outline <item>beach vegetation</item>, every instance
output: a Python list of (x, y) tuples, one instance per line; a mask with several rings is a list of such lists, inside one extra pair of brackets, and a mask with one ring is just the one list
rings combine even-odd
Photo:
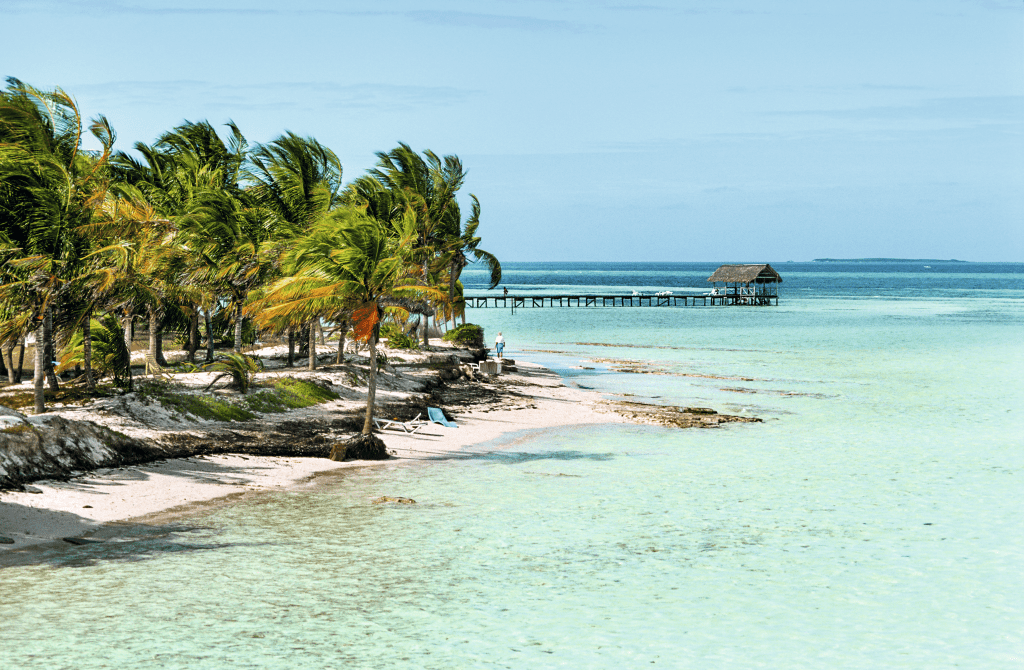
[(308, 407), (338, 399), (340, 396), (332, 391), (309, 381), (290, 378), (283, 378), (274, 381), (266, 388), (248, 396), (245, 401), (247, 407), (253, 411), (261, 413), (280, 413), (288, 410)]
[[(370, 430), (381, 322), (395, 323), (383, 333), (393, 348), (413, 348), (417, 341), (408, 324), (421, 324), (425, 346), (427, 321), (465, 320), (461, 271), (471, 262), (485, 263), (493, 287), (501, 278), (500, 262), (479, 246), (480, 204), (474, 195), (466, 217), (457, 200), (467, 172), (458, 156), (415, 151), (405, 143), (381, 153), (374, 168), (345, 186), (340, 157), (315, 139), (286, 132), (266, 144), (251, 144), (236, 124), (229, 122), (224, 132), (206, 121), (186, 121), (159, 135), (152, 144), (138, 142), (129, 151), (115, 151), (116, 132), (102, 115), (86, 122), (72, 96), (61, 89), (40, 90), (11, 77), (0, 94), (0, 350), (15, 382), (15, 348), (35, 336), (33, 408), (39, 414), (61, 389), (57, 374), (75, 370), (75, 380), (62, 383), (94, 390), (99, 380), (130, 391), (134, 385), (130, 363), (137, 322), (148, 324), (148, 359), (165, 368), (164, 333), (184, 347), (190, 365), (205, 338), (205, 362), (231, 377), (235, 387), (248, 391), (255, 369), (246, 357), (214, 362), (215, 347), (226, 346), (238, 358), (244, 345), (267, 335), (288, 335), (290, 365), (296, 342), (314, 370), (318, 341), (330, 327), (339, 335), (337, 361), (342, 363), (347, 335), (369, 346), (367, 433)], [(100, 149), (82, 150), (82, 137), (90, 132)]]
[(216, 421), (246, 421), (256, 418), (256, 414), (246, 408), (222, 398), (206, 395), (160, 391), (148, 396), (164, 407), (179, 413), (191, 415), (205, 420)]
[(125, 343), (124, 334), (118, 319), (113, 314), (106, 314), (98, 318), (93, 318), (89, 329), (83, 329), (75, 332), (64, 351), (57, 370), (62, 371), (80, 363), (84, 362), (87, 338), (91, 346), (91, 356), (92, 368), (96, 375), (96, 379), (110, 378), (114, 386), (131, 391), (133, 386), (130, 354)]
[(257, 373), (263, 370), (263, 362), (258, 358), (239, 353), (232, 353), (204, 367), (207, 371), (220, 372), (210, 383), (207, 387), (207, 391), (223, 378), (228, 377), (231, 381), (231, 387), (237, 390), (244, 395), (251, 387)]
[(388, 341), (388, 346), (393, 349), (419, 349), (418, 342), (403, 331), (400, 326), (394, 323), (389, 323), (381, 326), (381, 337)]
[(479, 347), (483, 346), (483, 342), (484, 332), (481, 326), (474, 324), (463, 324), (445, 333), (442, 340), (451, 342), (465, 346), (474, 346)]

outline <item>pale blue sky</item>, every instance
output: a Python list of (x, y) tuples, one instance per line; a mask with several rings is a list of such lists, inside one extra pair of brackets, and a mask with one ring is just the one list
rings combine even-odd
[(42, 87), (61, 86), (75, 96), (86, 115), (107, 114), (119, 135), (118, 148), (153, 139), (182, 120), (236, 121), (252, 141), (269, 141), (286, 129), (315, 137), (338, 152), (350, 181), (374, 164), (374, 153), (404, 141), (416, 148), (460, 155), (471, 172), (465, 189), (482, 199), (484, 247), (507, 260), (717, 260), (777, 262), (825, 257), (887, 256), (1024, 261), (1024, 0), (803, 0), (639, 1), (515, 0), (354, 2), (238, 0), (0, 0), (0, 72)]

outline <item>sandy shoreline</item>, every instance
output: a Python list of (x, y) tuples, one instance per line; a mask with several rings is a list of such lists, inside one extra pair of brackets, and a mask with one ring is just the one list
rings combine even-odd
[[(558, 375), (539, 365), (520, 362), (516, 373), (502, 375), (498, 403), (477, 404), (456, 412), (458, 429), (432, 424), (412, 435), (391, 430), (378, 433), (396, 458), (386, 461), (358, 461), (336, 462), (323, 458), (275, 457), (229, 454), (213, 454), (89, 472), (65, 481), (36, 481), (27, 492), (0, 491), (0, 537), (14, 540), (14, 544), (0, 544), (0, 564), (27, 548), (53, 542), (71, 548), (62, 538), (103, 538), (115, 532), (105, 524), (142, 523), (158, 517), (165, 518), (247, 492), (282, 490), (301, 484), (320, 472), (355, 467), (370, 467), (384, 463), (441, 458), (515, 431), (625, 421), (619, 414), (600, 409), (604, 399), (597, 393), (567, 387)], [(306, 417), (331, 410), (314, 407), (300, 413)]]

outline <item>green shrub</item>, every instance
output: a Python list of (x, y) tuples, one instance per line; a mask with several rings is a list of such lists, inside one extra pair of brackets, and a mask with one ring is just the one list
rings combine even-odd
[(233, 353), (206, 366), (206, 370), (221, 372), (210, 384), (207, 390), (223, 377), (228, 376), (232, 378), (232, 387), (244, 394), (249, 390), (256, 374), (263, 370), (263, 362), (259, 359), (243, 354)]
[(274, 381), (268, 389), (254, 394), (246, 399), (247, 406), (254, 411), (265, 413), (279, 413), (292, 409), (308, 407), (339, 398), (339, 395), (323, 387), (308, 381), (289, 378), (283, 378)]
[[(91, 320), (91, 365), (96, 380), (109, 376), (116, 387), (131, 390), (132, 382), (130, 353), (125, 343), (125, 337), (119, 320), (113, 314), (106, 314)], [(84, 363), (84, 344), (81, 329), (76, 329), (61, 359), (58, 371), (62, 371), (75, 365)]]
[(382, 326), (380, 330), (380, 334), (381, 338), (387, 339), (389, 347), (395, 349), (418, 349), (418, 342), (412, 337), (402, 331), (400, 327), (393, 323), (389, 323)]
[(467, 323), (445, 333), (442, 339), (454, 343), (467, 346), (483, 346), (484, 338), (484, 332), (482, 327), (474, 324)]
[(223, 421), (244, 421), (257, 418), (253, 412), (222, 399), (208, 396), (172, 393), (167, 393), (153, 396), (162, 406), (208, 420)]

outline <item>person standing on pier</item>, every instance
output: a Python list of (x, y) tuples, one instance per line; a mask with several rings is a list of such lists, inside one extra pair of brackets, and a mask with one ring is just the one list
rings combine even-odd
[(507, 287), (503, 287), (503, 296), (507, 297), (508, 293), (508, 291)]
[(503, 358), (503, 351), (505, 342), (501, 332), (499, 332), (495, 340), (495, 345), (497, 358), (500, 360)]

